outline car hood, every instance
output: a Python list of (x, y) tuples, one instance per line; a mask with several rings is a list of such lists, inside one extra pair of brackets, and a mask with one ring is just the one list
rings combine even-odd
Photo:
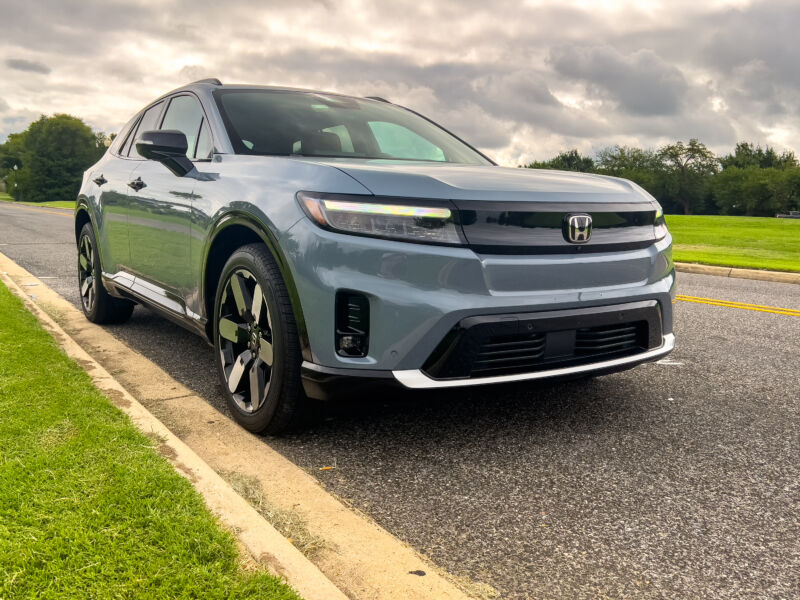
[(521, 168), (506, 168), (497, 166), (380, 160), (327, 159), (312, 161), (336, 168), (350, 176), (376, 195), (385, 196), (463, 200), (541, 202), (634, 203), (652, 204), (652, 198), (638, 186), (626, 180), (593, 174)]

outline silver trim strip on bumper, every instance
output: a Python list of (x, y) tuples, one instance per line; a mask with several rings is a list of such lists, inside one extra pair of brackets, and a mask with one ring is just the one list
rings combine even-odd
[(664, 355), (673, 350), (675, 343), (674, 334), (666, 334), (660, 347), (645, 352), (630, 356), (582, 365), (527, 373), (477, 378), (473, 379), (458, 379), (438, 380), (431, 378), (419, 369), (392, 371), (394, 377), (407, 388), (418, 389), (426, 389), (470, 386), (521, 381), (568, 375), (606, 369), (633, 363), (647, 361)]

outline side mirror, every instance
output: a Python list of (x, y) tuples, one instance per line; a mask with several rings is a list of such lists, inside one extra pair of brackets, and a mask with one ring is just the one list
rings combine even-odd
[(177, 176), (183, 177), (193, 169), (194, 165), (186, 155), (188, 145), (185, 133), (175, 130), (159, 130), (157, 131), (144, 131), (137, 139), (135, 143), (137, 152), (146, 159), (160, 162)]

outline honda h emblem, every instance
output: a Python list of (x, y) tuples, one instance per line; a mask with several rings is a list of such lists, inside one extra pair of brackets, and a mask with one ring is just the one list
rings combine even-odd
[(564, 235), (565, 239), (572, 243), (587, 243), (591, 237), (592, 231), (592, 219), (590, 215), (586, 214), (569, 214), (565, 220)]

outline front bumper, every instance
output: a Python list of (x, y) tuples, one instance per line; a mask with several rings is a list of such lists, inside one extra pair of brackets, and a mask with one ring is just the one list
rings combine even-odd
[(474, 316), (463, 319), (442, 340), (420, 369), (374, 370), (331, 368), (304, 361), (302, 368), (304, 388), (309, 397), (325, 400), (346, 394), (360, 393), (388, 386), (416, 389), (434, 389), (506, 383), (549, 378), (568, 377), (589, 373), (608, 373), (626, 369), (664, 356), (674, 349), (675, 339), (673, 333), (663, 333), (662, 309), (657, 301), (652, 300), (598, 307), (529, 313)]
[(516, 374), (462, 379), (433, 379), (420, 369), (396, 371), (379, 371), (323, 367), (306, 361), (302, 366), (302, 375), (304, 390), (309, 397), (321, 400), (331, 400), (346, 395), (354, 395), (388, 388), (425, 389), (436, 389), (498, 384), (571, 376), (595, 373), (603, 374), (631, 368), (642, 363), (659, 359), (672, 351), (675, 344), (674, 334), (663, 335), (662, 343), (659, 347), (633, 355), (587, 364)]

